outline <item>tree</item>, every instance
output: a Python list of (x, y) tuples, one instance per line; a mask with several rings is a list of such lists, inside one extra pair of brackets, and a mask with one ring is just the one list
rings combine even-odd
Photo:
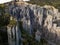
[(5, 5), (0, 5), (0, 27), (5, 26), (9, 23), (9, 14), (7, 13), (5, 13)]

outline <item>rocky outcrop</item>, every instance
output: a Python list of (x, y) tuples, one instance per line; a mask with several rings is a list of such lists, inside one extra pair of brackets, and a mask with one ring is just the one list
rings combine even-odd
[[(38, 36), (39, 34), (37, 35), (37, 33), (36, 33), (36, 36), (45, 38), (46, 40), (56, 43), (57, 45), (60, 45), (60, 43), (59, 43), (60, 41), (58, 41), (60, 39), (59, 36), (60, 33), (59, 33), (60, 31), (59, 30), (60, 30), (60, 27), (59, 28), (56, 26), (57, 25), (57, 22), (56, 21), (60, 19), (60, 17), (59, 17), (59, 12), (58, 12), (58, 9), (56, 9), (53, 6), (46, 5), (42, 7), (37, 5), (28, 4), (26, 3), (24, 4), (23, 3), (19, 5), (18, 3), (17, 5), (15, 4), (15, 5), (9, 5), (9, 11), (11, 16), (13, 16), (14, 18), (16, 18), (16, 21), (22, 21), (22, 25), (24, 29), (26, 30), (27, 32), (29, 32), (29, 34), (31, 34), (32, 35), (34, 32), (39, 31), (39, 33), (41, 33), (41, 36)], [(15, 29), (19, 31), (19, 29), (15, 27), (15, 28), (14, 28), (14, 26), (12, 27), (12, 29), (11, 29), (11, 27), (8, 28), (8, 30), (12, 30), (14, 32), (13, 30), (15, 30)], [(17, 36), (17, 38), (19, 38), (18, 34), (19, 35), (19, 32), (15, 32), (17, 35), (16, 36)], [(10, 33), (11, 36), (11, 33), (8, 31)], [(56, 25), (53, 25), (56, 24)], [(14, 29), (12, 30), (12, 29)], [(59, 23), (59, 22), (58, 22)], [(18, 39), (17, 39), (18, 40)], [(37, 40), (37, 39), (36, 39)], [(17, 45), (18, 45), (18, 44)]]
[(8, 34), (7, 32), (8, 36), (8, 41), (9, 45), (20, 45), (21, 43), (21, 32), (18, 26), (19, 25), (14, 25), (16, 26), (7, 26), (7, 30)]

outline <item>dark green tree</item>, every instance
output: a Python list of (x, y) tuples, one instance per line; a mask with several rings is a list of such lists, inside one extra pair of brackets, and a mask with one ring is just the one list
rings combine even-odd
[(1, 4), (3, 5), (0, 5), (0, 27), (5, 26), (9, 23), (9, 14), (7, 13), (5, 13), (5, 5)]

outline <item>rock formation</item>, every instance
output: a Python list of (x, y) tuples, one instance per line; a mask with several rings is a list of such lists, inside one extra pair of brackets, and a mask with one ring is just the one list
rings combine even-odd
[[(14, 18), (16, 18), (16, 22), (18, 22), (18, 21), (22, 21), (22, 25), (25, 30), (25, 31), (29, 32), (30, 35), (32, 35), (33, 33), (38, 31), (41, 34), (41, 36), (38, 36), (39, 34), (36, 33), (36, 36), (38, 36), (38, 38), (42, 37), (45, 38), (46, 40), (50, 41), (58, 45), (60, 45), (59, 41), (60, 42), (60, 36), (59, 35), (60, 35), (59, 31), (60, 32), (60, 26), (59, 26), (59, 23), (60, 21), (57, 20), (60, 20), (60, 13), (58, 12), (58, 9), (54, 8), (53, 6), (45, 5), (45, 6), (38, 6), (38, 5), (27, 4), (26, 2), (25, 4), (21, 4), (20, 6), (19, 4), (16, 5), (16, 4), (15, 5), (9, 5), (9, 11), (11, 16), (13, 16)], [(8, 38), (10, 42), (10, 45), (15, 45), (15, 43), (16, 43), (16, 45), (19, 45), (18, 41), (19, 42), (19, 39), (21, 39), (21, 38), (19, 38), (21, 34), (21, 32), (19, 32), (20, 29), (18, 27), (19, 24), (17, 23), (18, 25), (16, 25), (16, 27), (14, 26), (13, 27), (8, 27)], [(13, 38), (11, 38), (11, 36), (9, 36), (10, 35), (13, 33), (14, 36), (13, 36)], [(15, 39), (17, 42), (13, 41)], [(15, 35), (16, 35), (16, 39), (15, 39)], [(39, 39), (38, 39), (39, 42)], [(11, 32), (12, 31), (12, 33)], [(17, 32), (17, 31), (19, 31)], [(15, 34), (15, 33), (17, 33)], [(10, 39), (12, 39), (10, 40)], [(16, 32), (15, 32), (16, 31)], [(10, 39), (9, 39), (10, 38)], [(17, 40), (16, 39), (17, 39)], [(37, 40), (37, 39), (36, 39)], [(13, 41), (13, 42), (12, 42)], [(12, 44), (13, 43), (13, 44)]]

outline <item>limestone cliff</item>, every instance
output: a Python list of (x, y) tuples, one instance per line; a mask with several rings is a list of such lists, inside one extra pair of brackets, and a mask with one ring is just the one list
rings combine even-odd
[[(17, 21), (21, 21), (22, 22), (22, 25), (26, 32), (27, 31), (31, 35), (34, 34), (35, 32), (39, 31), (39, 33), (38, 33), (39, 35), (36, 34), (36, 36), (41, 37), (39, 35), (41, 34), (41, 36), (42, 38), (45, 38), (47, 40), (53, 42), (54, 44), (60, 45), (59, 41), (60, 42), (60, 36), (59, 36), (60, 33), (59, 32), (60, 32), (59, 30), (60, 30), (60, 26), (59, 26), (58, 27), (56, 26), (57, 24), (59, 24), (58, 20), (60, 20), (60, 16), (59, 16), (60, 14), (59, 14), (58, 9), (55, 8), (53, 6), (45, 5), (45, 6), (32, 5), (32, 4), (28, 4), (28, 3), (19, 3), (17, 2), (17, 4), (14, 5), (11, 5), (9, 4), (9, 12), (11, 16), (13, 16), (16, 19), (16, 23)], [(14, 34), (14, 31), (13, 30), (15, 30), (16, 29), (17, 30), (18, 28), (16, 29), (16, 27), (14, 28), (14, 26), (12, 27), (12, 29), (11, 29), (11, 27), (10, 28), (8, 28), (8, 30), (12, 30)], [(17, 34), (16, 36), (17, 36), (18, 39), (17, 40), (19, 39), (19, 36), (17, 36), (18, 35), (20, 34), (18, 32), (16, 32)], [(19, 45), (17, 44), (17, 45)], [(18, 24), (18, 23), (17, 23)], [(55, 24), (56, 24), (56, 25)], [(19, 31), (19, 30), (18, 31)], [(8, 31), (9, 32), (9, 31)], [(39, 33), (40, 33), (40, 34)], [(53, 44), (52, 45), (53, 45)]]

